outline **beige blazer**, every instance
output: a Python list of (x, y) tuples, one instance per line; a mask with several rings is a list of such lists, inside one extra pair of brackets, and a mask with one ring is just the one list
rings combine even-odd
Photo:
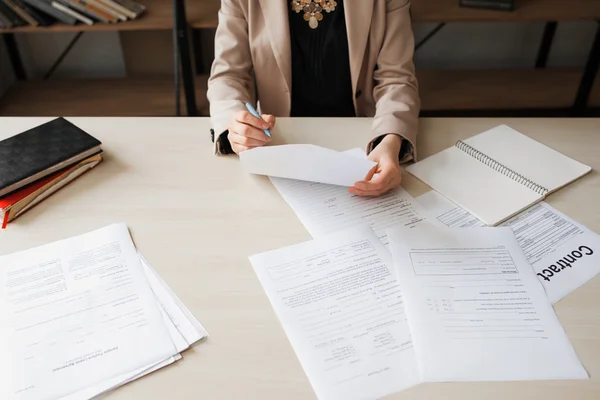
[[(258, 106), (260, 112), (281, 117), (289, 116), (291, 107), (291, 50), (289, 29), (288, 0), (222, 0), (215, 40), (215, 56), (208, 84), (208, 97), (213, 128), (217, 136), (226, 130), (229, 122), (236, 111), (245, 109), (244, 103), (248, 101)], [(410, 150), (402, 160), (416, 159), (416, 142), (420, 101), (413, 63), (414, 43), (410, 14), (410, 0), (344, 0), (345, 17), (348, 37), (352, 85), (356, 115), (360, 117), (374, 117), (371, 133), (366, 133), (365, 140), (367, 153), (372, 150), (374, 139), (389, 133), (399, 134), (411, 143)], [(220, 154), (219, 141), (215, 139), (215, 153)]]

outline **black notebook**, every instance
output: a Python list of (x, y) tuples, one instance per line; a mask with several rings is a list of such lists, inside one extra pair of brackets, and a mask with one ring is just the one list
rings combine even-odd
[(101, 142), (63, 118), (58, 118), (49, 122), (11, 137), (0, 142), (0, 197), (19, 189), (33, 182), (101, 151)]

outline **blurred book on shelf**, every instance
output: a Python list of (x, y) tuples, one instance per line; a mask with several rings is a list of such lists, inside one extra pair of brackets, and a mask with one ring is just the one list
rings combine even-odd
[(47, 26), (57, 23), (72, 25), (83, 24), (88, 25), (124, 22), (136, 19), (143, 15), (146, 10), (146, 6), (133, 0), (0, 0), (0, 28), (14, 28), (22, 26)]

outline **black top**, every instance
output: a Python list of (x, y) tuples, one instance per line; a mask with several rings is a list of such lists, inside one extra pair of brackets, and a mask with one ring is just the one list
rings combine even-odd
[(292, 82), (291, 117), (354, 117), (355, 113), (352, 96), (352, 88), (348, 44), (343, 0), (338, 0), (334, 11), (327, 13), (324, 9), (322, 13), (323, 17), (316, 29), (312, 29), (304, 18), (304, 10), (297, 13), (292, 9), (291, 0), (279, 0), (288, 1), (292, 64)]

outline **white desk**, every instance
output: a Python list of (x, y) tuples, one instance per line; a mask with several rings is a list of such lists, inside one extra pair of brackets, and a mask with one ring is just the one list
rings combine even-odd
[[(185, 353), (182, 361), (109, 394), (108, 399), (311, 399), (315, 396), (247, 259), (250, 255), (307, 240), (311, 237), (267, 179), (243, 174), (236, 157), (214, 157), (209, 136), (209, 122), (205, 119), (167, 118), (138, 119), (130, 118), (72, 118), (73, 122), (103, 142), (105, 160), (99, 166), (25, 214), (0, 233), (0, 255), (83, 233), (120, 220), (128, 224), (139, 249), (208, 330), (211, 338)], [(433, 119), (422, 121), (419, 148), (420, 157), (424, 157), (502, 122), (593, 167), (594, 172), (548, 198), (550, 204), (599, 233), (600, 231), (600, 120), (556, 120)], [(500, 383), (424, 384), (390, 398), (417, 400), (600, 399), (600, 278), (596, 278), (557, 304), (557, 313), (591, 378), (587, 381)], [(365, 145), (369, 136), (370, 120), (279, 120), (274, 136), (290, 143), (304, 141), (340, 150)], [(50, 118), (0, 118), (0, 137), (4, 138), (44, 122)], [(422, 194), (428, 187), (406, 174), (403, 186), (414, 196)]]

